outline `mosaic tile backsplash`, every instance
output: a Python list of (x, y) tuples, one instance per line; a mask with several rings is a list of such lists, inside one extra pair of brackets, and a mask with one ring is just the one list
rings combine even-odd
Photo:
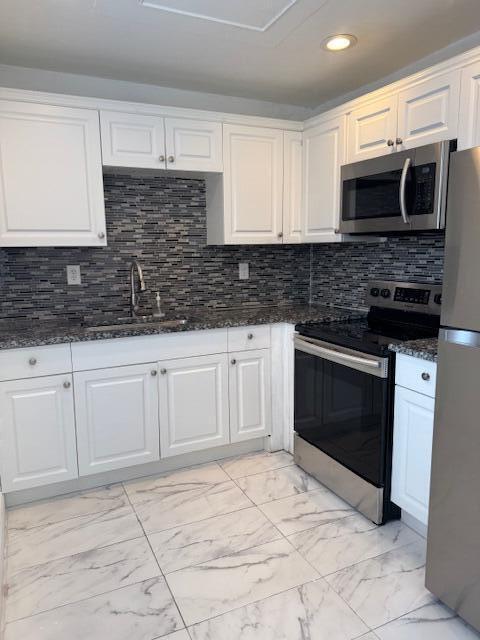
[[(203, 180), (150, 174), (106, 172), (104, 176), (108, 246), (100, 248), (38, 248), (0, 249), (0, 314), (2, 318), (26, 317), (44, 319), (70, 319), (107, 313), (126, 315), (129, 309), (129, 269), (131, 260), (136, 257), (142, 265), (148, 290), (143, 299), (146, 310), (153, 300), (154, 292), (159, 291), (166, 311), (193, 310), (198, 306), (233, 307), (247, 303), (263, 305), (312, 301), (351, 307), (363, 304), (367, 280), (372, 277), (441, 281), (443, 264), (443, 239), (442, 235), (390, 239), (385, 243), (282, 246), (220, 247), (206, 245), (205, 185)], [(69, 263), (81, 265), (82, 285), (66, 286), (66, 267)], [(250, 280), (238, 280), (238, 262), (250, 263)]]

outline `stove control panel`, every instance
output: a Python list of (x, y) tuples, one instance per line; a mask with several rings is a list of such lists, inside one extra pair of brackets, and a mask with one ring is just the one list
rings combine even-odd
[(442, 286), (428, 283), (415, 283), (391, 281), (371, 281), (368, 286), (367, 303), (373, 306), (404, 310), (416, 311), (429, 314), (440, 315), (442, 296)]

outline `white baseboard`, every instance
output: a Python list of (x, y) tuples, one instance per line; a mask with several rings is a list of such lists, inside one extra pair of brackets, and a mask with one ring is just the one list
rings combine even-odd
[(401, 518), (402, 522), (421, 536), (426, 539), (427, 537), (427, 526), (411, 515), (403, 510), (402, 511)]

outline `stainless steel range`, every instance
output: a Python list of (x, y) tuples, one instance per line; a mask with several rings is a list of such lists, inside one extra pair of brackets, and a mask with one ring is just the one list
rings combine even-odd
[(388, 349), (388, 344), (437, 336), (441, 301), (441, 289), (439, 285), (382, 281), (373, 281), (369, 284), (367, 301), (371, 306), (366, 319), (326, 324), (311, 323), (297, 326), (295, 340), (295, 428), (294, 453), (296, 463), (356, 508), (374, 522), (379, 524), (399, 516), (399, 509), (390, 502), (390, 486), (393, 420), (394, 376), (395, 355)]

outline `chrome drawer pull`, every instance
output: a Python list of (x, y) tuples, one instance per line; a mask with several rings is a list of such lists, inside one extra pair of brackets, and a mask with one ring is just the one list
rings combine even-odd
[(425, 381), (429, 381), (430, 379), (430, 374), (426, 372), (423, 372), (421, 375), (422, 379)]

